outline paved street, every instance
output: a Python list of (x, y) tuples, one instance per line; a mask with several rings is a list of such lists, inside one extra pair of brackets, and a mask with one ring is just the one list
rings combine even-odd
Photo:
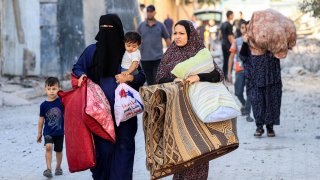
[[(311, 75), (299, 77), (288, 76), (283, 78), (284, 83), (281, 113), (281, 125), (275, 127), (276, 137), (270, 139), (264, 134), (262, 138), (256, 138), (252, 136), (255, 130), (255, 124), (247, 122), (243, 116), (238, 119), (238, 133), (240, 141), (240, 147), (235, 151), (210, 162), (210, 168), (209, 179), (228, 180), (309, 180), (320, 179), (320, 175), (318, 172), (320, 168), (320, 112), (320, 80), (319, 76)], [(43, 100), (44, 96), (40, 98), (32, 99), (30, 105), (26, 105), (13, 107), (0, 107), (0, 175), (0, 179), (12, 180), (19, 179), (37, 180), (46, 179), (41, 175), (45, 167), (44, 146), (36, 143), (37, 128), (39, 103)], [(138, 180), (145, 179), (149, 179), (149, 173), (145, 167), (145, 161), (144, 140), (141, 123), (141, 115), (139, 118), (139, 127), (136, 139), (136, 150), (133, 179)], [(64, 171), (64, 175), (59, 177), (52, 177), (57, 180), (68, 179), (74, 179), (81, 180), (92, 179), (89, 171), (74, 173), (69, 173), (66, 158), (64, 155), (62, 167)], [(55, 164), (55, 158), (53, 158), (53, 168)]]

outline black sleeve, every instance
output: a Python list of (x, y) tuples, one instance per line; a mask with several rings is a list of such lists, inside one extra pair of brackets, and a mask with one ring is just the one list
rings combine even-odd
[(198, 75), (200, 79), (200, 81), (205, 82), (220, 82), (220, 74), (218, 70), (216, 69), (215, 68), (212, 72), (208, 73), (204, 73), (198, 74)]
[(138, 91), (139, 91), (139, 88), (144, 84), (146, 80), (145, 75), (143, 70), (139, 65), (137, 69), (139, 73), (133, 76), (134, 77), (133, 81), (128, 83), (131, 87)]
[(165, 78), (161, 78), (158, 83), (160, 84), (164, 83), (173, 82), (175, 78), (171, 78), (163, 77)]
[(243, 43), (241, 49), (239, 53), (241, 56), (245, 56), (246, 57), (250, 55), (250, 51), (248, 43), (244, 42)]
[(233, 35), (233, 29), (232, 25), (228, 23), (227, 30), (226, 28), (227, 32), (228, 37), (229, 35)]

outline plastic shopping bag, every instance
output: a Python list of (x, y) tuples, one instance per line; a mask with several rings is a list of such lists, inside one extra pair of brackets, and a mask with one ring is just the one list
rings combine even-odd
[(120, 83), (122, 84), (119, 84), (115, 91), (115, 101), (114, 108), (116, 123), (118, 127), (121, 121), (122, 122), (123, 122), (137, 115), (138, 114), (143, 112), (143, 107), (141, 99), (139, 93), (134, 89), (128, 85), (124, 83)]

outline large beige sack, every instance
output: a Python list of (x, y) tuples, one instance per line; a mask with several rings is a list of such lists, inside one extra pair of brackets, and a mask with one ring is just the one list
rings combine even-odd
[(268, 10), (257, 11), (253, 13), (252, 17), (248, 26), (247, 33), (251, 51), (252, 55), (261, 55), (268, 51), (272, 53), (278, 58), (285, 58), (287, 55), (288, 49), (292, 48), (296, 43), (296, 38), (297, 38), (295, 25), (294, 25), (293, 21), (276, 11), (271, 9), (266, 9)]

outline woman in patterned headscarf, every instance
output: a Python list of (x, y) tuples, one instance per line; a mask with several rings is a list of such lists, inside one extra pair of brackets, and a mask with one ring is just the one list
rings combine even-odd
[[(178, 64), (196, 55), (197, 53), (205, 48), (203, 41), (199, 36), (197, 32), (190, 21), (182, 20), (175, 24), (173, 37), (174, 41), (165, 53), (159, 67), (156, 79), (157, 83), (163, 83), (175, 81), (183, 81), (183, 80), (174, 76), (171, 72), (175, 67)], [(206, 180), (208, 176), (209, 162), (204, 162), (203, 164), (188, 168), (184, 170), (179, 173), (174, 174), (173, 180), (181, 179), (186, 180), (188, 179), (193, 180)], [(185, 80), (186, 82), (191, 83), (201, 81), (214, 82), (218, 82), (223, 81), (224, 78), (223, 73), (213, 60), (214, 70), (208, 73), (204, 73), (192, 75), (188, 76)], [(209, 53), (209, 51), (205, 51)]]
[[(84, 77), (87, 77), (99, 85), (104, 92), (110, 104), (113, 118), (114, 120), (114, 107), (115, 91), (117, 84), (127, 82), (129, 85), (137, 90), (145, 83), (145, 77), (140, 67), (138, 68), (139, 72), (137, 75), (131, 75), (125, 76), (120, 74), (122, 57), (125, 51), (124, 42), (124, 36), (123, 27), (120, 18), (115, 14), (108, 14), (100, 17), (99, 24), (99, 31), (96, 37), (97, 43), (88, 46), (73, 67), (72, 71), (78, 78), (78, 84), (81, 84)], [(135, 142), (134, 138), (137, 131), (137, 117), (133, 117), (127, 121), (122, 123), (115, 129), (116, 133), (116, 143), (114, 144), (94, 134), (93, 135), (96, 153), (96, 166), (91, 169), (93, 179), (109, 179), (113, 180), (117, 179), (126, 180), (132, 179), (134, 157), (135, 151)]]

